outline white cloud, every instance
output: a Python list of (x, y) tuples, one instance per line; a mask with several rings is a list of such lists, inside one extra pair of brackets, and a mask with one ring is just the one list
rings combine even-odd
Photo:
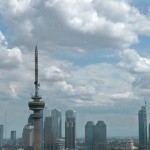
[(119, 64), (118, 64), (124, 71), (124, 69), (130, 72), (134, 78), (133, 82), (132, 83), (132, 90), (134, 94), (137, 97), (142, 100), (149, 99), (150, 86), (150, 80), (149, 76), (150, 70), (150, 59), (145, 57), (140, 56), (137, 51), (136, 51), (133, 49), (126, 49), (128, 50), (121, 51), (119, 54), (119, 55), (121, 58), (121, 60)]
[(49, 67), (44, 69), (44, 75), (48, 82), (49, 81), (56, 81), (63, 80), (70, 77), (70, 74), (65, 73), (64, 71), (60, 69), (56, 66), (51, 66)]
[(63, 50), (68, 48), (71, 49), (75, 49), (84, 51), (84, 49), (88, 50), (106, 48), (116, 49), (117, 48), (126, 48), (133, 44), (138, 43), (138, 36), (142, 34), (150, 35), (150, 30), (149, 26), (150, 22), (148, 17), (141, 14), (137, 9), (130, 5), (130, 3), (124, 0), (110, 0), (108, 2), (101, 0), (78, 0), (74, 1), (64, 0), (51, 0), (53, 1), (46, 0), (44, 1), (40, 0), (26, 1), (8, 0), (4, 2), (2, 1), (0, 6), (2, 15), (10, 32), (9, 36), (11, 36), (13, 41), (16, 46), (20, 46), (25, 45), (29, 48), (36, 44), (40, 41), (41, 47), (48, 49), (59, 49)]
[(0, 47), (2, 47), (7, 46), (7, 42), (4, 36), (0, 30)]
[(0, 54), (1, 52), (0, 58), (1, 62), (0, 64), (0, 68), (7, 69), (16, 68), (22, 61), (22, 54), (20, 49), (16, 47), (15, 47), (11, 49), (6, 48), (8, 47), (7, 42), (4, 35), (3, 35), (1, 31), (0, 32)]
[(139, 72), (143, 73), (150, 72), (150, 59), (148, 58), (141, 57), (134, 49), (127, 49), (125, 50), (120, 52), (119, 54), (122, 60), (121, 61), (119, 64), (119, 66), (129, 69), (131, 71), (132, 71), (136, 73), (141, 73)]

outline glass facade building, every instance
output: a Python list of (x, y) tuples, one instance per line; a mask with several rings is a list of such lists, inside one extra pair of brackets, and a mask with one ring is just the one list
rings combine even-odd
[(142, 106), (140, 110), (139, 111), (138, 115), (139, 127), (139, 149), (142, 150), (147, 149), (147, 119), (146, 110), (146, 106)]
[(62, 132), (62, 128), (61, 130), (62, 123), (61, 110), (56, 109), (52, 109), (54, 110), (51, 110), (51, 114), (53, 126), (53, 136), (54, 140), (58, 138), (61, 138), (62, 134), (61, 136)]
[(94, 150), (94, 146), (95, 136), (94, 138), (95, 132), (95, 126), (93, 122), (94, 121), (88, 121), (85, 126), (85, 150)]
[(95, 150), (106, 150), (107, 140), (107, 135), (106, 137), (107, 133), (106, 128), (106, 123), (105, 125), (104, 121), (98, 121), (96, 125), (95, 126)]
[(47, 117), (45, 118), (44, 127), (44, 150), (52, 150), (53, 148), (53, 142), (52, 137), (53, 139), (53, 135), (52, 130), (53, 132), (52, 127), (52, 117)]
[(71, 110), (67, 110), (65, 116), (66, 114), (65, 125), (65, 148), (71, 150), (75, 150), (75, 145), (76, 131), (76, 122), (75, 118), (76, 119), (75, 115), (75, 111)]
[(0, 125), (0, 147), (4, 146), (3, 145), (4, 132), (4, 128), (3, 125)]

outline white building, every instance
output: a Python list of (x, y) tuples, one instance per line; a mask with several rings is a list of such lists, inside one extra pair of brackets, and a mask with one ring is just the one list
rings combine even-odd
[(139, 148), (135, 147), (133, 141), (132, 140), (126, 143), (126, 150), (135, 150)]
[(65, 139), (61, 138), (57, 138), (56, 140), (55, 138), (54, 146), (54, 150), (65, 150)]

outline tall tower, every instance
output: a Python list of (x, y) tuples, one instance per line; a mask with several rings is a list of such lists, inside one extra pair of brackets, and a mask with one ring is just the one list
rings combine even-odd
[(93, 122), (94, 121), (87, 121), (86, 125), (85, 126), (85, 149), (88, 150), (94, 150), (94, 146), (95, 136), (95, 126)]
[(106, 127), (106, 123), (105, 125), (104, 121), (98, 121), (95, 127), (95, 150), (106, 150), (107, 138)]
[(75, 145), (76, 131), (76, 127), (75, 129), (76, 125), (75, 116), (75, 111), (71, 110), (67, 110), (69, 111), (66, 111), (66, 115), (65, 126), (65, 146), (66, 150), (68, 148), (69, 150), (72, 149), (70, 150), (75, 150)]
[(33, 110), (34, 111), (33, 115), (34, 125), (34, 140), (33, 149), (36, 150), (40, 150), (41, 148), (41, 139), (40, 135), (41, 137), (40, 132), (41, 134), (40, 129), (40, 121), (41, 115), (40, 111), (44, 109), (45, 103), (39, 99), (43, 98), (40, 96), (39, 96), (38, 92), (40, 83), (39, 85), (38, 80), (38, 51), (36, 46), (35, 51), (35, 83), (34, 81), (35, 87), (35, 95), (31, 97), (32, 99), (32, 101), (28, 103), (30, 110)]
[(142, 150), (147, 149), (147, 121), (146, 108), (146, 104), (144, 107), (143, 105), (139, 111), (138, 115), (139, 127), (139, 149)]

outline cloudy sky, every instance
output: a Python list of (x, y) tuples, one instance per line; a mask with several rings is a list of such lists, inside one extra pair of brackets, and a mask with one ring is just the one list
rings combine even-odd
[(141, 106), (147, 101), (148, 124), (150, 120), (150, 48), (150, 5), (149, 0), (55, 0), (0, 0), (0, 124), (6, 125), (5, 132), (6, 137), (9, 137), (10, 131), (17, 130), (17, 136), (21, 137), (22, 130), (27, 121), (28, 116), (31, 112), (28, 107), (28, 103), (34, 93), (34, 53), (35, 45), (37, 45), (39, 50), (39, 63), (40, 93), (48, 108), (52, 109), (56, 108), (61, 109), (64, 116), (66, 110), (71, 109), (76, 110), (77, 115), (77, 137), (84, 136), (84, 128), (86, 121), (91, 120), (95, 123), (99, 120), (104, 120), (107, 125), (108, 136), (138, 136), (138, 112)]

